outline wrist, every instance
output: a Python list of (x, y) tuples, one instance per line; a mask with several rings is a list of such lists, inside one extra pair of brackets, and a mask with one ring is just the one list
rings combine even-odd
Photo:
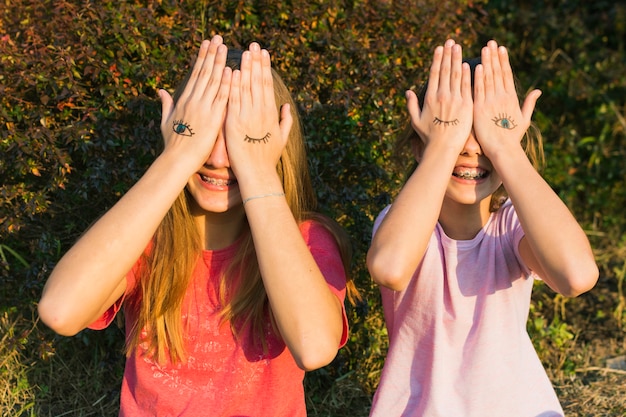
[(166, 167), (168, 176), (179, 176), (187, 181), (192, 175), (198, 171), (202, 164), (196, 157), (192, 158), (187, 157), (179, 152), (175, 152), (173, 149), (165, 148), (161, 154), (159, 154), (153, 163), (153, 165), (157, 163)]
[(271, 172), (255, 171), (244, 177), (237, 176), (237, 179), (242, 199), (244, 201), (255, 198), (262, 195), (273, 195), (284, 194), (282, 182), (276, 171), (274, 170)]
[(243, 205), (245, 206), (249, 201), (258, 199), (274, 197), (285, 197), (285, 193), (283, 192), (273, 192), (271, 193), (261, 194), (248, 197), (243, 200)]

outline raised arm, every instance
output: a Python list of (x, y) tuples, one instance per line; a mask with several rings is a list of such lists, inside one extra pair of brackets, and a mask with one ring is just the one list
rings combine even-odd
[(202, 43), (195, 66), (184, 93), (175, 108), (169, 94), (163, 90), (159, 91), (163, 106), (161, 128), (165, 142), (164, 150), (135, 185), (81, 237), (61, 259), (52, 272), (44, 288), (38, 309), (41, 320), (61, 335), (74, 335), (100, 317), (126, 290), (125, 276), (143, 252), (161, 221), (194, 172), (201, 166), (210, 153), (222, 123), (229, 92), (231, 72), (225, 66), (227, 49), (220, 36), (216, 36), (211, 40)]
[(343, 330), (342, 303), (330, 290), (311, 253), (304, 242), (297, 223), (283, 194), (284, 190), (276, 168), (282, 151), (286, 144), (292, 121), (289, 105), (283, 105), (279, 116), (276, 105), (269, 53), (254, 42), (242, 55), (241, 70), (234, 72), (226, 122), (226, 138), (231, 166), (237, 178), (254, 243), (265, 289), (280, 333), (301, 369), (310, 370), (326, 365), (336, 356)]
[(490, 41), (481, 54), (482, 65), (477, 66), (475, 75), (474, 122), (475, 130), (482, 148), (500, 176), (514, 206), (525, 233), (519, 246), (520, 254), (528, 266), (534, 271), (554, 290), (566, 296), (576, 296), (592, 288), (598, 279), (598, 269), (587, 237), (569, 210), (534, 168), (520, 145), (521, 140), (530, 123), (535, 104), (541, 93), (538, 89), (529, 93), (521, 107), (516, 93), (508, 55), (506, 48), (498, 46), (495, 41)]
[(416, 155), (419, 165), (398, 195), (374, 236), (367, 257), (367, 265), (372, 278), (379, 284), (394, 290), (401, 290), (406, 287), (424, 254), (440, 213), (446, 189), (456, 161), (471, 131), (472, 119), (471, 76), (469, 66), (462, 63), (462, 48), (450, 40), (435, 49), (422, 111), (415, 93), (407, 91), (408, 107), (412, 125), (424, 143), (424, 153)]

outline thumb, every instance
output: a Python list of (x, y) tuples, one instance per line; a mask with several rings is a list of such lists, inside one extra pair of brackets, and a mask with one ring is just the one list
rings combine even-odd
[(285, 104), (281, 106), (280, 113), (280, 119), (279, 126), (283, 140), (286, 142), (288, 138), (291, 128), (293, 124), (293, 119), (291, 113), (290, 104)]
[(535, 107), (537, 101), (542, 94), (542, 90), (535, 89), (528, 94), (525, 99), (521, 110), (523, 116), (525, 120), (530, 120)]
[(163, 89), (159, 89), (158, 94), (161, 100), (162, 108), (162, 112), (161, 125), (163, 126), (165, 122), (169, 117), (172, 111), (174, 106), (174, 102), (172, 97), (167, 91)]
[(421, 117), (421, 112), (419, 106), (419, 101), (416, 94), (412, 90), (407, 90), (405, 94), (407, 101), (407, 108), (409, 112), (411, 120), (411, 123), (415, 129)]

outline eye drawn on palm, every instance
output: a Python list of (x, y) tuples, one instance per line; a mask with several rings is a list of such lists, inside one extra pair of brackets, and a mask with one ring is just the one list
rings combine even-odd
[(511, 146), (518, 146), (530, 124), (532, 114), (537, 100), (541, 93), (539, 90), (533, 90), (526, 98), (521, 108), (517, 93), (507, 51), (505, 47), (499, 47), (495, 41), (490, 41), (481, 51), (481, 64), (476, 67), (475, 74), (474, 113), (474, 129), (478, 140), (483, 150), (488, 157), (501, 149)]
[(247, 51), (242, 54), (241, 69), (233, 73), (231, 88), (226, 118), (226, 141), (231, 167), (240, 182), (248, 174), (253, 175), (260, 172), (274, 172), (282, 151), (286, 144), (287, 138), (291, 124), (291, 115), (283, 111), (282, 117), (280, 121), (275, 99), (270, 57), (266, 50), (262, 50), (257, 43), (252, 43)]
[(227, 49), (220, 36), (216, 36), (210, 41), (204, 41), (201, 46), (195, 63), (183, 92), (175, 104), (171, 95), (164, 90), (159, 91), (162, 102), (162, 113), (161, 128), (166, 148), (174, 148), (180, 153), (181, 157), (187, 158), (196, 166), (201, 166), (210, 154), (223, 123), (231, 82), (231, 69), (225, 67), (227, 53)]
[(413, 127), (420, 136), (425, 144), (437, 141), (445, 141), (460, 152), (471, 131), (472, 125), (472, 103), (470, 70), (468, 64), (462, 64), (462, 50), (460, 45), (456, 44), (451, 40), (447, 40), (444, 46), (437, 47), (433, 55), (433, 62), (431, 66), (427, 88), (422, 110), (419, 109), (418, 99), (412, 91), (407, 92), (407, 106), (410, 114)]

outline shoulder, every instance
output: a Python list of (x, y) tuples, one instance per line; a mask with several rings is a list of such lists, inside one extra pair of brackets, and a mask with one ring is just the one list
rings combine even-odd
[(509, 198), (495, 214), (495, 219), (493, 228), (487, 233), (491, 236), (502, 240), (502, 244), (506, 243), (516, 260), (521, 265), (522, 269), (527, 276), (532, 276), (536, 279), (540, 278), (529, 269), (520, 253), (520, 245), (525, 234), (514, 206), (510, 199)]
[(344, 229), (339, 226), (335, 221), (325, 216), (318, 214), (313, 214), (303, 221), (298, 225), (304, 241), (318, 263), (324, 263), (332, 259), (334, 264), (337, 260), (346, 269), (351, 259), (351, 242), (348, 235)]
[(300, 231), (307, 245), (311, 246), (313, 245), (318, 246), (337, 247), (338, 243), (335, 234), (340, 229), (339, 226), (330, 219), (317, 214), (314, 218), (310, 218), (301, 222), (299, 226)]
[(487, 223), (483, 228), (482, 233), (485, 239), (498, 241), (505, 245), (512, 246), (517, 246), (524, 235), (524, 230), (523, 230), (514, 206), (509, 198), (496, 211), (492, 213)]
[(318, 213), (308, 213), (305, 220), (301, 221), (299, 227), (304, 240), (309, 249), (317, 261), (325, 262), (321, 258), (332, 258), (334, 264), (338, 260), (345, 272), (349, 269), (352, 259), (352, 241), (346, 231), (335, 221), (328, 217)]
[[(329, 219), (331, 223), (327, 223), (323, 220), (315, 219), (309, 219), (300, 223), (300, 230), (304, 240), (320, 270), (329, 284), (334, 287), (344, 292), (346, 284), (346, 267), (347, 269), (346, 258), (346, 243), (342, 240), (343, 238), (337, 236), (334, 224), (339, 229), (341, 228)], [(343, 294), (341, 298), (343, 301)]]
[(494, 223), (494, 226), (505, 231), (510, 231), (518, 229), (522, 229), (514, 206), (510, 199), (507, 199), (497, 211), (492, 214), (492, 223)]

